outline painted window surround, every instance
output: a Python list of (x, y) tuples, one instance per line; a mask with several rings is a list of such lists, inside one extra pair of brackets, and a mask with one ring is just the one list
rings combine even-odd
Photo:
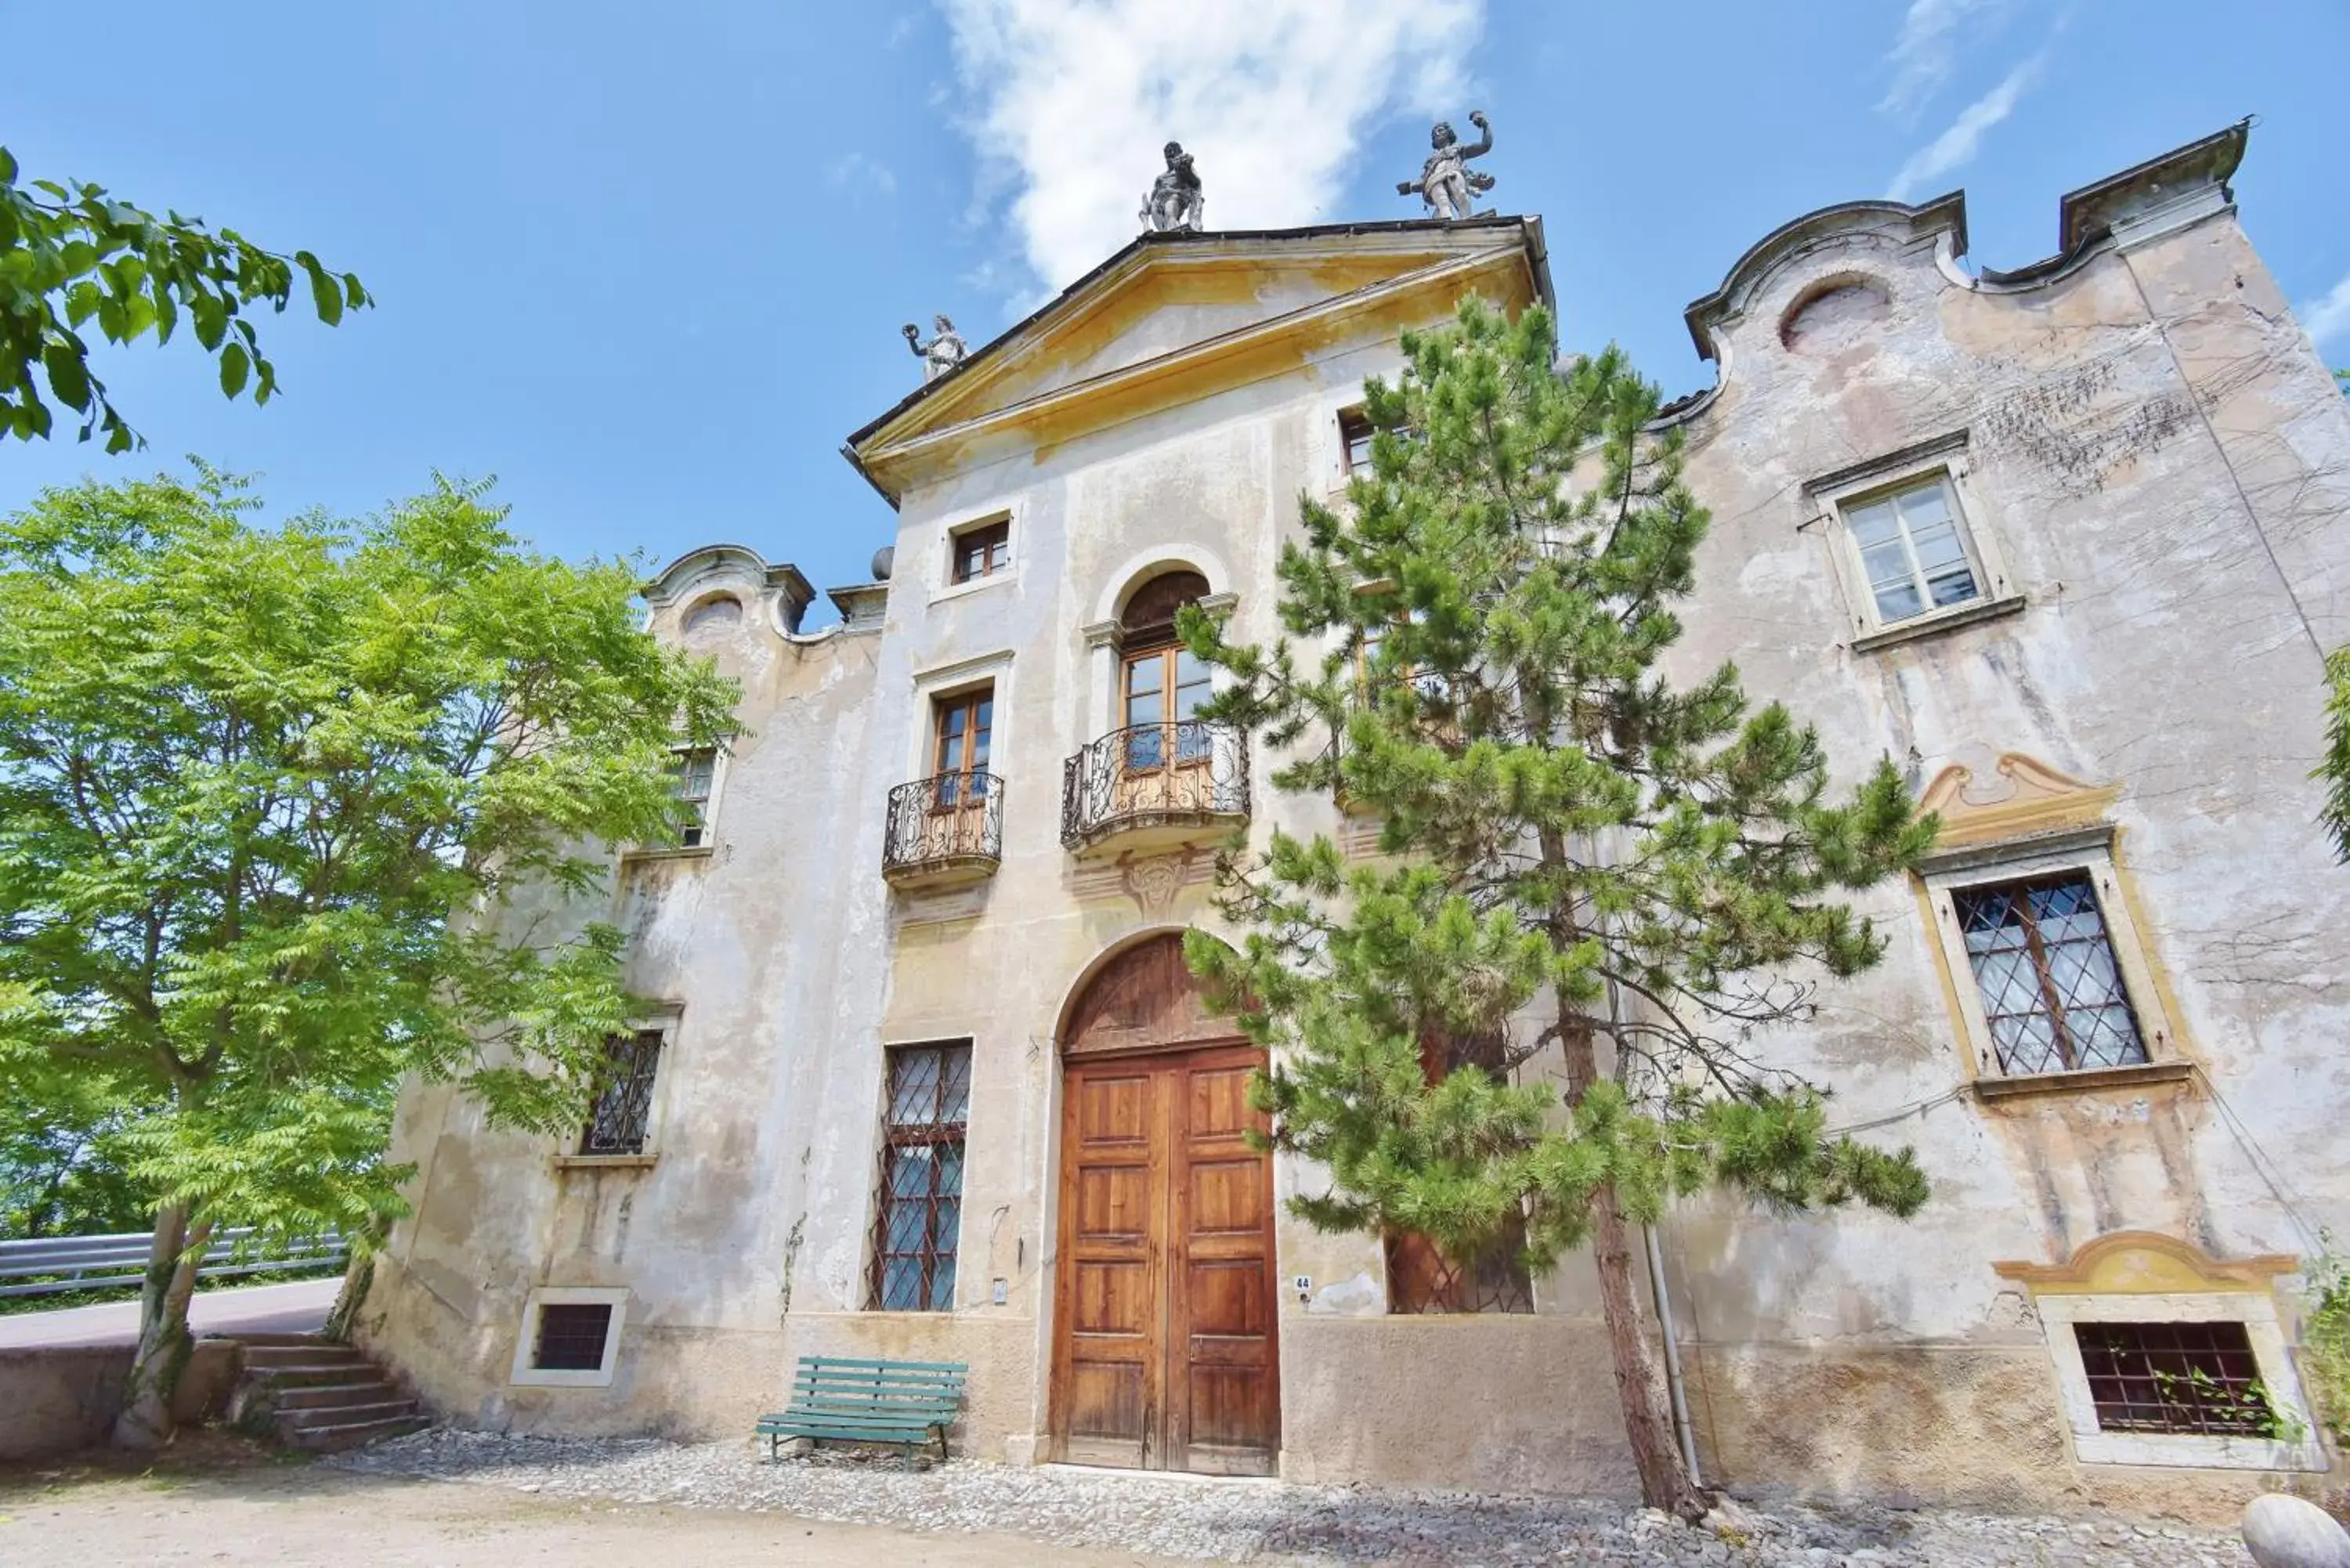
[[(1096, 601), (1094, 619), (1078, 629), (1088, 657), (1085, 701), (1076, 712), (1078, 733), (1065, 737), (1064, 754), (1070, 753), (1117, 730), (1123, 724), (1123, 627), (1119, 617), (1128, 597), (1149, 579), (1167, 572), (1190, 570), (1206, 578), (1211, 591), (1196, 602), (1202, 612), (1228, 620), (1237, 608), (1238, 596), (1229, 589), (1232, 576), (1215, 554), (1180, 542), (1129, 558), (1107, 580), (1114, 586)], [(1224, 691), (1230, 678), (1219, 670), (1214, 691)]]
[[(1025, 555), (1022, 523), (1015, 507), (1003, 506), (960, 516), (939, 526), (923, 568), (930, 591), (928, 603), (934, 605), (1017, 582)], [(961, 535), (999, 524), (1006, 524), (1010, 559), (1002, 569), (961, 582), (953, 581), (953, 556)]]
[[(1969, 481), (1968, 432), (1964, 429), (1808, 480), (1803, 487), (1805, 501), (1814, 510), (1799, 527), (1817, 530), (1827, 544), (1832, 570), (1846, 606), (1855, 652), (1868, 652), (1918, 638), (2020, 612), (2027, 605), (2006, 565), (1995, 534)], [(1980, 589), (1978, 597), (1889, 622), (1882, 618), (1846, 517), (1849, 508), (1905, 488), (1939, 478), (1947, 484), (1961, 539)]]
[[(2220, 1262), (2183, 1241), (2154, 1232), (2123, 1231), (2102, 1236), (2082, 1246), (2062, 1265), (2003, 1262), (1992, 1265), (2000, 1276), (2026, 1285), (2042, 1324), (2075, 1457), (2083, 1464), (2251, 1469), (2269, 1471), (2324, 1471), (2327, 1462), (2285, 1338), (2272, 1281), (2298, 1268), (2297, 1259), (2276, 1254)], [(2231, 1322), (2242, 1324), (2272, 1405), (2300, 1434), (2289, 1438), (2102, 1431), (2074, 1325), (2099, 1322)]]
[[(716, 827), (720, 819), (732, 758), (730, 747), (718, 745), (713, 750), (711, 786), (702, 809), (702, 843), (691, 846), (671, 844), (634, 846), (621, 852), (622, 863), (660, 860), (700, 860), (711, 858), (717, 846)], [(672, 755), (680, 755), (698, 748), (681, 743), (671, 748)]]
[[(1017, 767), (1014, 651), (1001, 649), (913, 671), (911, 681), (914, 700), (910, 707), (905, 780), (925, 779), (932, 775), (935, 741), (934, 715), (937, 705), (983, 687), (993, 687), (989, 772), (1003, 778), (1007, 789), (1011, 784), (1009, 763)], [(1058, 787), (1058, 760), (1025, 771), (1049, 777), (1055, 791)]]
[[(2119, 786), (2091, 786), (2021, 753), (2000, 755), (1988, 783), (1961, 763), (1946, 767), (1924, 791), (1920, 806), (1942, 818), (1935, 848), (1918, 863), (1912, 878), (1951, 1017), (1961, 1075), (1981, 1098), (2170, 1082), (2191, 1077), (2197, 1067), (2178, 1023), (2180, 1010), (2149, 944), (2139, 898), (2120, 850), (2120, 829), (2107, 818)], [(2113, 953), (2148, 1058), (2143, 1064), (2012, 1076), (2002, 1073), (1952, 895), (1953, 889), (2066, 871), (2084, 872), (2093, 882)]]
[[(629, 1294), (628, 1288), (542, 1286), (532, 1291), (523, 1313), (509, 1381), (514, 1386), (556, 1388), (607, 1387), (613, 1382)], [(600, 1366), (596, 1369), (548, 1370), (531, 1366), (537, 1340), (540, 1308), (551, 1304), (610, 1304), (611, 1310)]]

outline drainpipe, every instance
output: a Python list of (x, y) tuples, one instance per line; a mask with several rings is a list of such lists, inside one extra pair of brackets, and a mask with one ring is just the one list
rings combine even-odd
[(1662, 1334), (1666, 1376), (1676, 1432), (1693, 1488), (1704, 1490), (1687, 1400), (1673, 1316), (1667, 1287), (1661, 1249), (1653, 1225), (1642, 1225), (1649, 1275)]

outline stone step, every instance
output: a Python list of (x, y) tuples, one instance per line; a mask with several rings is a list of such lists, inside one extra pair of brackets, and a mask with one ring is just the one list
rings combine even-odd
[(280, 1411), (341, 1408), (406, 1397), (390, 1379), (379, 1376), (369, 1379), (330, 1384), (282, 1386), (274, 1389), (274, 1407)]
[(240, 1332), (228, 1336), (249, 1347), (330, 1346), (339, 1349), (349, 1349), (346, 1344), (318, 1333), (247, 1333)]
[(277, 1389), (302, 1386), (331, 1386), (357, 1382), (380, 1375), (373, 1365), (361, 1360), (259, 1366), (247, 1366), (244, 1375), (247, 1378)]
[(421, 1415), (410, 1415), (338, 1425), (279, 1429), (287, 1446), (313, 1452), (339, 1452), (386, 1438), (403, 1435), (424, 1428), (430, 1423)]
[(418, 1414), (415, 1401), (387, 1389), (394, 1397), (366, 1404), (334, 1407), (280, 1410), (276, 1418), (280, 1431), (287, 1434), (412, 1417)]
[(327, 1341), (295, 1341), (280, 1344), (256, 1344), (246, 1340), (244, 1358), (246, 1368), (260, 1369), (288, 1366), (305, 1366), (330, 1364), (364, 1365), (368, 1362), (363, 1353), (349, 1345)]

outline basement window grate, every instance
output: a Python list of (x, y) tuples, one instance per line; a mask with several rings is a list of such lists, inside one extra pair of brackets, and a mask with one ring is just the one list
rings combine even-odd
[(599, 1371), (602, 1367), (613, 1309), (609, 1303), (544, 1303), (539, 1306), (532, 1366), (540, 1371)]
[(2100, 1430), (2186, 1435), (2267, 1436), (2274, 1432), (2278, 1421), (2260, 1376), (2244, 1324), (2238, 1322), (2076, 1323), (2074, 1331)]

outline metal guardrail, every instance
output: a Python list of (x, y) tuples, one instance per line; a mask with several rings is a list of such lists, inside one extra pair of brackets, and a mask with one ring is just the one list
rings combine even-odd
[[(0, 1297), (19, 1297), (142, 1284), (152, 1241), (150, 1232), (0, 1241)], [(348, 1261), (348, 1246), (342, 1235), (333, 1231), (276, 1246), (257, 1245), (255, 1229), (245, 1227), (222, 1231), (206, 1249), (199, 1277), (224, 1277), (267, 1272), (302, 1272), (342, 1267)]]
[(1002, 805), (1004, 783), (1001, 776), (982, 771), (962, 774), (946, 774), (896, 785), (889, 794), (883, 854), (884, 873), (917, 871), (924, 867), (961, 862), (977, 863), (1000, 861), (1002, 846)]

